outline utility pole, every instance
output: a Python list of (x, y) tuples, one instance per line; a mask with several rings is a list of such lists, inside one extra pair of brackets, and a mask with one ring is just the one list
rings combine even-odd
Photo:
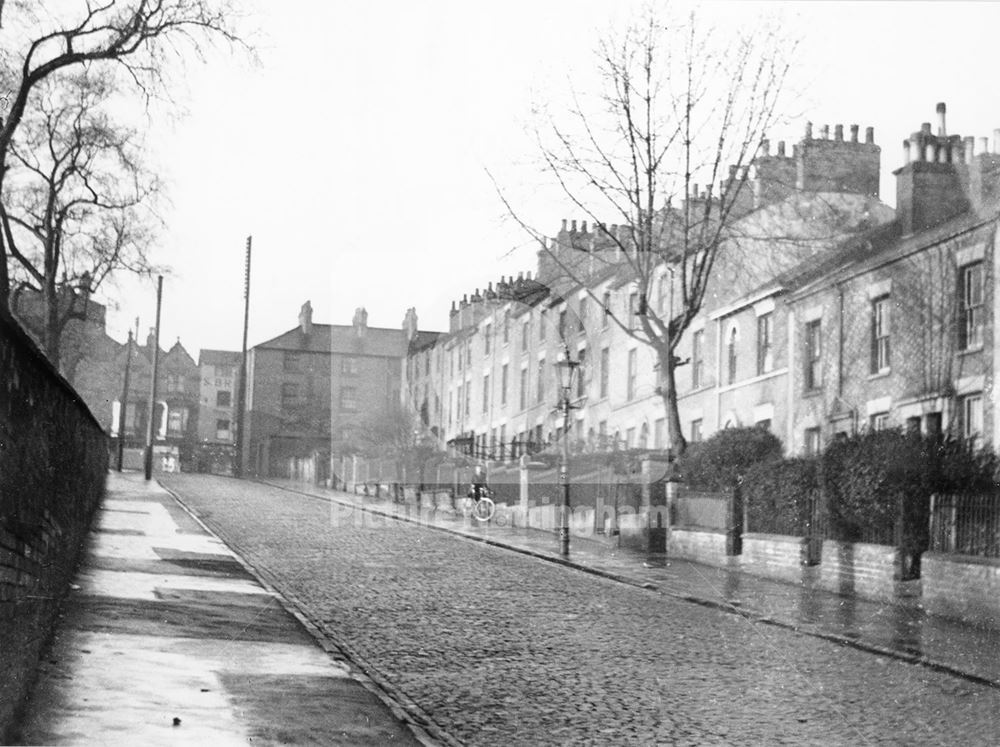
[(157, 287), (157, 297), (154, 336), (150, 399), (149, 403), (144, 466), (145, 470), (145, 480), (151, 480), (153, 463), (154, 423), (153, 425), (157, 393), (157, 380), (160, 324), (163, 276), (158, 276)]
[(244, 456), (244, 425), (246, 417), (245, 408), (246, 394), (247, 357), (249, 306), (252, 236), (248, 236), (246, 242), (244, 292), (244, 314), (242, 350), (237, 396), (235, 455), (233, 467), (235, 477), (239, 478), (243, 477), (245, 471)]
[(123, 459), (126, 419), (126, 413), (128, 400), (133, 339), (131, 328), (128, 335), (127, 350), (127, 356), (125, 366), (123, 389), (119, 414), (118, 433), (117, 460), (117, 471), (121, 472), (123, 468)]

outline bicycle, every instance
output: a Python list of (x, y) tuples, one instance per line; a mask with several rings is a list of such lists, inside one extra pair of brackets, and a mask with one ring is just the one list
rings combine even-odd
[(466, 497), (465, 502), (466, 510), (476, 519), (483, 522), (488, 521), (494, 516), (496, 509), (496, 504), (492, 497), (494, 492), (485, 488), (478, 499), (471, 495)]

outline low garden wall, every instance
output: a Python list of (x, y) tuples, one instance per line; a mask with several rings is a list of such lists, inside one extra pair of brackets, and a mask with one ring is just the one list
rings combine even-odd
[(894, 546), (864, 543), (851, 543), (833, 540), (824, 540), (822, 550), (822, 557), (817, 582), (820, 588), (839, 594), (856, 596), (881, 601), (892, 601), (896, 596), (896, 586), (900, 571), (899, 550)]
[(746, 572), (768, 578), (795, 583), (802, 581), (804, 564), (806, 557), (806, 540), (800, 537), (754, 533), (747, 533), (742, 536), (742, 553), (740, 557), (740, 569)]
[(724, 567), (730, 565), (730, 558), (727, 554), (727, 534), (726, 530), (685, 528), (673, 528), (668, 532), (667, 547), (668, 556), (692, 561), (719, 567)]
[(927, 612), (953, 618), (960, 618), (966, 621), (1000, 628), (1000, 559), (930, 552), (925, 552), (921, 559), (922, 603)]

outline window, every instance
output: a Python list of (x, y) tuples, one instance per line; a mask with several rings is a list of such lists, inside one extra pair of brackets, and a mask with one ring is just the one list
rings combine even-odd
[(459, 346), (457, 353), (457, 369), (460, 373), (463, 369), (463, 365), (464, 353), (463, 349)]
[(537, 402), (544, 402), (545, 388), (544, 384), (545, 380), (545, 361), (544, 357), (539, 359), (537, 366)]
[(504, 313), (502, 325), (502, 340), (505, 345), (509, 343), (510, 333), (510, 321), (509, 312), (505, 311)]
[(519, 409), (523, 410), (527, 407), (528, 391), (528, 370), (526, 366), (521, 369), (520, 380), (519, 403)]
[(522, 324), (521, 347), (521, 351), (527, 351), (529, 347), (530, 331), (530, 318), (526, 318)]
[(665, 440), (666, 426), (666, 422), (665, 418), (657, 418), (654, 423), (654, 448), (659, 449), (665, 448), (666, 444)]
[(915, 436), (919, 436), (921, 432), (921, 417), (919, 416), (913, 416), (906, 418), (905, 425), (905, 431), (908, 435)]
[(301, 370), (301, 357), (299, 353), (291, 351), (285, 351), (283, 355), (283, 367), (284, 371), (297, 372)]
[(546, 337), (547, 316), (547, 310), (543, 309), (540, 313), (539, 320), (539, 341), (545, 341)]
[(358, 375), (359, 370), (358, 359), (353, 357), (343, 357), (341, 360), (341, 374), (347, 376), (353, 376)]
[(727, 383), (731, 384), (735, 383), (737, 374), (737, 349), (736, 347), (738, 335), (735, 326), (731, 331), (729, 336), (727, 362)]
[(582, 334), (586, 332), (587, 317), (589, 312), (589, 301), (587, 297), (582, 297), (579, 302), (578, 317), (578, 331)]
[(702, 419), (696, 419), (691, 421), (690, 428), (690, 442), (697, 443), (702, 441)]
[(609, 391), (609, 378), (610, 356), (608, 346), (601, 349), (600, 360), (600, 397), (604, 398), (608, 397)]
[(488, 411), (490, 391), (489, 387), (490, 379), (489, 375), (487, 374), (483, 376), (482, 412), (485, 413)]
[(983, 343), (984, 299), (983, 282), (983, 262), (978, 262), (961, 268), (960, 273), (960, 304), (959, 349), (964, 350), (975, 349), (981, 347)]
[(633, 349), (628, 351), (627, 366), (627, 389), (626, 394), (627, 400), (635, 399), (636, 388), (637, 350)]
[(603, 294), (602, 306), (603, 304), (602, 327), (603, 329), (607, 329), (612, 311), (611, 308), (611, 292), (606, 290)]
[(692, 388), (697, 389), (704, 385), (703, 375), (704, 369), (703, 348), (704, 350), (704, 330), (696, 330), (692, 336), (692, 351), (691, 355), (692, 375)]
[(231, 437), (230, 426), (230, 420), (226, 419), (217, 419), (216, 424), (216, 439), (228, 439)]
[(805, 454), (808, 456), (815, 456), (819, 454), (821, 450), (821, 430), (819, 427), (805, 428), (804, 439)]
[(217, 391), (216, 396), (216, 407), (231, 407), (231, 392), (227, 391)]
[(485, 327), (484, 336), (484, 355), (489, 355), (491, 348), (492, 324), (488, 323)]
[(890, 364), (890, 316), (889, 295), (875, 299), (872, 303), (872, 317), (871, 321), (872, 337), (871, 364), (871, 373), (875, 374), (889, 370)]
[(806, 390), (812, 390), (819, 389), (822, 385), (822, 372), (821, 361), (822, 351), (821, 320), (816, 320), (806, 324), (805, 331), (805, 367), (804, 376)]
[(353, 412), (358, 409), (357, 400), (356, 388), (346, 386), (340, 388), (340, 410), (346, 412)]
[(576, 394), (577, 398), (586, 396), (586, 348), (581, 348), (578, 352), (578, 360), (579, 364), (577, 370), (577, 390)]
[(425, 364), (424, 369), (425, 367), (425, 376), (429, 376), (431, 371), (431, 353), (428, 351), (425, 355), (424, 360)]
[(466, 354), (466, 363), (467, 367), (472, 365), (472, 351), (471, 340), (467, 340), (465, 348)]
[(295, 383), (290, 383), (286, 382), (281, 385), (281, 408), (286, 409), (298, 406), (298, 385)]
[(507, 402), (508, 374), (508, 364), (503, 364), (501, 371), (501, 390), (500, 397), (501, 405), (505, 405)]
[(869, 424), (872, 431), (881, 431), (887, 429), (889, 425), (889, 416), (888, 412), (879, 412), (881, 413), (876, 413), (870, 416)]
[(627, 325), (629, 329), (633, 328), (634, 317), (636, 317), (640, 312), (638, 297), (638, 292), (631, 292), (628, 299), (628, 320)]
[(983, 429), (983, 417), (982, 396), (980, 392), (962, 397), (960, 402), (961, 430), (963, 438), (974, 448), (982, 435)]
[(598, 422), (598, 441), (601, 448), (606, 448), (608, 444), (607, 443), (608, 436), (607, 429), (607, 420)]
[(471, 409), (470, 405), (471, 399), (471, 381), (467, 381), (463, 387), (464, 395), (463, 412), (468, 416)]
[(757, 317), (757, 374), (760, 375), (770, 372), (773, 368), (773, 313), (767, 313)]
[(558, 319), (558, 335), (560, 339), (565, 339), (566, 333), (567, 333), (566, 324), (567, 313), (566, 309), (559, 310)]
[(635, 437), (636, 439), (636, 430), (634, 427), (626, 428), (626, 437), (625, 435), (626, 442), (625, 444), (626, 448), (634, 448), (636, 445)]
[(168, 409), (168, 435), (182, 435), (184, 431), (186, 410), (182, 409)]

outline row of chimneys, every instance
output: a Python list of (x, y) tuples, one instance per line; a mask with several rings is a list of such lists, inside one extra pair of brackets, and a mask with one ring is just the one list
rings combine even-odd
[[(450, 312), (453, 316), (459, 309), (464, 308), (472, 304), (479, 303), (485, 300), (492, 300), (503, 296), (512, 290), (516, 290), (523, 287), (525, 283), (532, 282), (532, 274), (530, 270), (526, 273), (519, 272), (517, 278), (513, 276), (503, 277), (498, 281), (496, 290), (494, 290), (492, 280), (482, 292), (477, 287), (471, 297), (465, 293), (459, 302), (453, 300)], [(584, 221), (584, 232), (587, 225)], [(576, 221), (573, 221), (575, 230)]]
[[(970, 163), (976, 154), (976, 137), (968, 136), (963, 138), (956, 135), (948, 136), (946, 125), (946, 106), (943, 102), (937, 104), (938, 124), (936, 135), (931, 133), (931, 122), (922, 123), (920, 131), (914, 133), (903, 141), (904, 164), (915, 162), (960, 163)], [(979, 155), (994, 154), (1000, 153), (1000, 129), (993, 129), (993, 147), (991, 151), (989, 137), (979, 137)]]

